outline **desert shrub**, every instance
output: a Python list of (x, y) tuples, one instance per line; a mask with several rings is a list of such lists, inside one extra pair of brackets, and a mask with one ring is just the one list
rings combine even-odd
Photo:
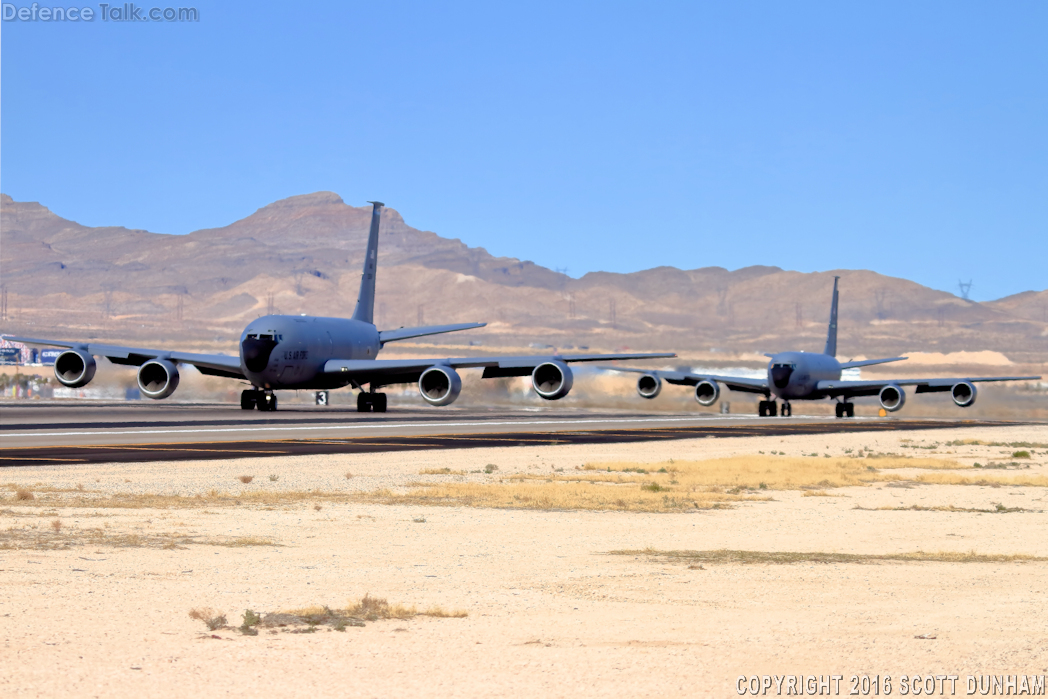
[(194, 608), (189, 613), (190, 618), (201, 621), (205, 624), (210, 631), (214, 631), (227, 625), (226, 615), (217, 613), (212, 608)]

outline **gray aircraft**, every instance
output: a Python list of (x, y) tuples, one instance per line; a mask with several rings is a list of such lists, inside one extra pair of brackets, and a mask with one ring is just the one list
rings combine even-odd
[(62, 385), (75, 388), (87, 385), (96, 373), (96, 356), (103, 356), (117, 364), (138, 366), (138, 384), (142, 395), (154, 399), (168, 398), (179, 385), (179, 364), (193, 365), (203, 374), (245, 380), (253, 386), (241, 393), (242, 409), (277, 410), (276, 389), (325, 390), (350, 386), (358, 390), (357, 410), (363, 412), (386, 412), (386, 395), (376, 390), (388, 385), (416, 383), (423, 400), (433, 406), (449, 405), (459, 396), (462, 384), (457, 369), (483, 368), (483, 378), (532, 376), (534, 390), (542, 399), (555, 400), (565, 397), (573, 386), (573, 375), (568, 363), (621, 359), (667, 358), (677, 356), (671, 353), (627, 354), (590, 354), (377, 360), (377, 355), (387, 342), (483, 327), (485, 323), (475, 323), (378, 330), (373, 321), (379, 228), (383, 203), (371, 201), (373, 210), (360, 289), (352, 319), (267, 314), (249, 323), (240, 337), (240, 356), (136, 348), (90, 342), (59, 341), (5, 336), (8, 340), (67, 349), (55, 359), (54, 374)]
[(948, 392), (957, 406), (968, 407), (974, 404), (977, 394), (975, 383), (1026, 380), (1038, 380), (1040, 376), (921, 379), (842, 380), (842, 370), (906, 360), (902, 357), (843, 362), (837, 361), (838, 277), (835, 277), (828, 333), (824, 351), (820, 354), (795, 351), (764, 355), (770, 357), (766, 378), (748, 378), (701, 374), (679, 371), (653, 371), (615, 367), (601, 367), (609, 370), (641, 373), (636, 389), (642, 398), (653, 399), (660, 394), (663, 381), (671, 384), (694, 386), (696, 402), (704, 406), (711, 406), (719, 399), (720, 383), (735, 391), (763, 394), (765, 399), (759, 402), (759, 416), (777, 416), (776, 397), (783, 400), (781, 416), (793, 415), (790, 400), (808, 400), (835, 399), (837, 418), (854, 416), (854, 404), (848, 399), (861, 396), (878, 396), (880, 404), (886, 411), (893, 412), (902, 408), (906, 400), (905, 386), (913, 387), (915, 393)]

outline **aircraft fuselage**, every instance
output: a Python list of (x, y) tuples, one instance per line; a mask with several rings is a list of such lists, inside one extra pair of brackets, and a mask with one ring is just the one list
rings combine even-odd
[(297, 389), (322, 390), (342, 387), (349, 382), (340, 376), (323, 373), (323, 367), (330, 359), (375, 359), (381, 348), (378, 331), (373, 324), (351, 319), (307, 316), (269, 315), (258, 318), (247, 325), (240, 338), (240, 357), (244, 374), (254, 386), (265, 389)]
[(784, 352), (773, 355), (768, 366), (768, 386), (773, 395), (784, 400), (823, 398), (822, 394), (816, 393), (817, 382), (827, 380), (840, 381), (842, 371), (840, 363), (836, 358), (825, 354), (800, 352)]

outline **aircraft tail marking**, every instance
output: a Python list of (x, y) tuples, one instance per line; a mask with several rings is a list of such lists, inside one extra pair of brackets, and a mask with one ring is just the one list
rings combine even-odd
[(824, 354), (835, 357), (837, 348), (838, 310), (838, 286), (839, 276), (835, 276), (831, 309), (828, 331)]
[(364, 265), (358, 297), (352, 319), (370, 323), (374, 323), (374, 307), (377, 264), (378, 238), (383, 203), (372, 200), (373, 209)]

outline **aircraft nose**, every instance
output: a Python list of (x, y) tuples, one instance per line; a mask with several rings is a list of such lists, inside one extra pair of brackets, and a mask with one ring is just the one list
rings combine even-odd
[(771, 377), (773, 382), (776, 387), (781, 389), (786, 387), (789, 382), (790, 377), (793, 371), (793, 368), (789, 366), (783, 366), (774, 366), (771, 371)]
[(272, 352), (278, 343), (270, 336), (266, 337), (252, 336), (250, 335), (242, 341), (242, 354), (245, 365), (247, 369), (253, 372), (260, 372), (264, 371), (268, 364)]

